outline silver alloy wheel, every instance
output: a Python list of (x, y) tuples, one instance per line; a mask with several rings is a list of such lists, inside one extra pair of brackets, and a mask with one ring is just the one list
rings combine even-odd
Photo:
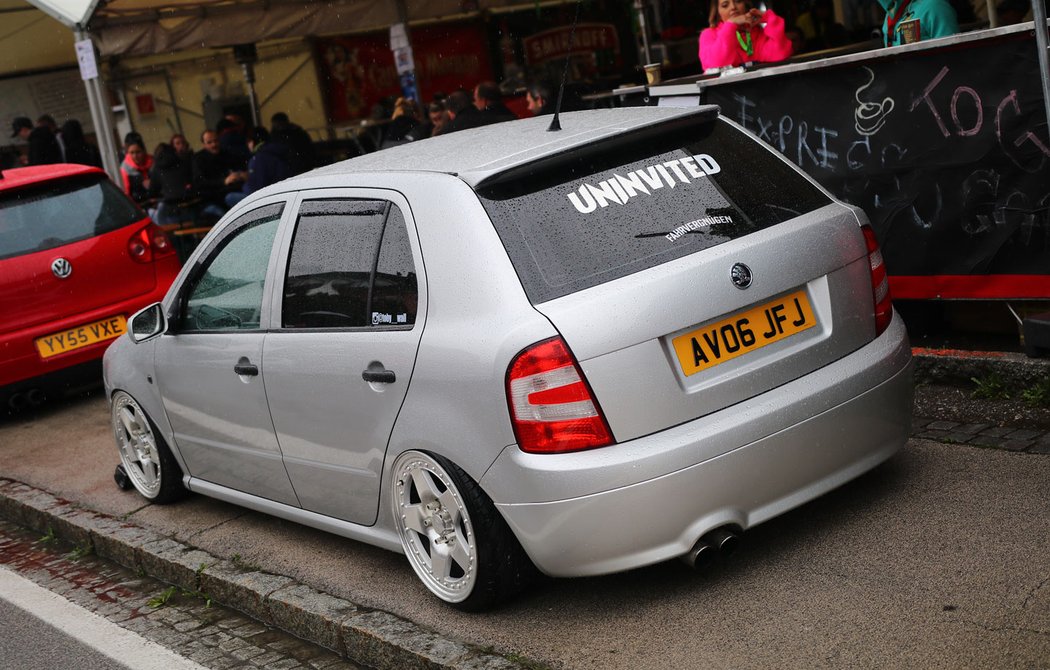
[(156, 498), (160, 492), (162, 474), (157, 439), (145, 414), (136, 401), (128, 393), (118, 392), (114, 398), (112, 406), (112, 423), (120, 454), (121, 461), (133, 485), (140, 494), (149, 499)]
[(477, 578), (477, 552), (476, 541), (468, 511), (461, 495), (449, 474), (433, 457), (421, 452), (409, 451), (398, 457), (393, 468), (393, 498), (395, 519), (404, 550), (415, 572), (432, 593), (448, 603), (460, 603), (471, 595)]

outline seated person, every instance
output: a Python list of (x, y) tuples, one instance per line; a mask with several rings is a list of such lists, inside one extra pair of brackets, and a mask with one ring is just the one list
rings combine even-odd
[(953, 35), (959, 32), (956, 12), (947, 0), (878, 0), (886, 11), (883, 27), (884, 46), (894, 46)]
[(709, 22), (711, 27), (702, 31), (699, 40), (699, 57), (703, 69), (742, 65), (748, 62), (777, 62), (792, 56), (792, 44), (785, 35), (785, 22), (770, 9), (764, 12), (750, 8), (748, 0), (711, 0)]

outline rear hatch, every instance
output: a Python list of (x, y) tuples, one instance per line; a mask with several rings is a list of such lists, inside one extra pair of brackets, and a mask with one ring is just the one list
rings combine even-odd
[[(143, 212), (103, 175), (89, 174), (58, 180), (52, 180), (17, 190), (0, 191), (0, 302), (4, 312), (0, 322), (0, 332), (9, 332), (104, 307), (150, 291), (157, 285), (153, 263), (139, 263), (131, 259), (128, 246), (134, 234), (148, 223)], [(71, 270), (67, 278), (61, 278), (52, 270), (52, 264), (61, 259), (67, 261)]]
[(476, 188), (536, 309), (549, 318), (577, 358), (617, 441), (629, 440), (704, 416), (794, 380), (863, 346), (875, 336), (870, 268), (864, 238), (853, 211), (836, 203), (772, 151), (720, 118), (656, 137), (620, 138), (506, 177), (489, 179)]

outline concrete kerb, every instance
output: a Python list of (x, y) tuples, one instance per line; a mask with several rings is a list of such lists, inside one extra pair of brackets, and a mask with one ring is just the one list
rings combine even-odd
[(511, 670), (538, 666), (519, 663), (485, 650), (448, 639), (389, 613), (362, 608), (354, 603), (315, 590), (288, 577), (249, 568), (105, 514), (89, 510), (47, 492), (10, 479), (0, 478), (0, 516), (44, 535), (54, 535), (102, 557), (188, 591), (200, 593), (222, 605), (242, 611), (261, 622), (331, 650), (355, 662), (375, 668), (478, 670)]
[(915, 381), (919, 382), (940, 383), (968, 383), (974, 378), (985, 379), (993, 375), (1009, 386), (1021, 388), (1033, 385), (1050, 377), (1050, 358), (1033, 359), (1019, 353), (1009, 352), (984, 352), (948, 349), (935, 349), (915, 347), (913, 353)]

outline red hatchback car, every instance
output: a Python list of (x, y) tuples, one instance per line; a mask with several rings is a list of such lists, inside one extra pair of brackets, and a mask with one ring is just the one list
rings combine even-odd
[(101, 380), (101, 358), (109, 342), (125, 332), (127, 318), (145, 305), (161, 300), (181, 267), (170, 238), (99, 169), (77, 165), (47, 165), (0, 171), (0, 398), (0, 411), (39, 404), (49, 395), (58, 395)]

